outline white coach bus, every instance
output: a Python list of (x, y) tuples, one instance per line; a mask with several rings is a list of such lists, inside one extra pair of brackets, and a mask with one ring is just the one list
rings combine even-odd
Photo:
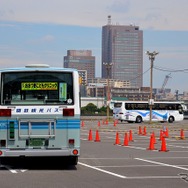
[(47, 65), (39, 64), (32, 64), (22, 68), (18, 68), (0, 69), (0, 89), (1, 87), (0, 96), (0, 160), (15, 157), (62, 157), (62, 159), (66, 158), (70, 164), (76, 165), (77, 163), (80, 152), (80, 107), (79, 84), (79, 78), (77, 70), (65, 68), (52, 68)]
[[(148, 101), (119, 101), (114, 103), (113, 114), (114, 119), (116, 119), (122, 121), (141, 123), (141, 122), (150, 120), (150, 111)], [(154, 102), (154, 104), (152, 107), (152, 121), (167, 122), (171, 123), (175, 121), (181, 121), (184, 119), (184, 115), (185, 105), (184, 105), (180, 102), (164, 102), (160, 101), (162, 102)]]

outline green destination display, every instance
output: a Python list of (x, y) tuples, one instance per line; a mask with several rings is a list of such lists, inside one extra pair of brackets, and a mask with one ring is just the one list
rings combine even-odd
[(21, 90), (58, 90), (58, 83), (56, 82), (22, 82), (21, 85)]
[(59, 96), (60, 100), (64, 101), (67, 100), (67, 84), (65, 83), (60, 83), (59, 88), (60, 88), (59, 91)]

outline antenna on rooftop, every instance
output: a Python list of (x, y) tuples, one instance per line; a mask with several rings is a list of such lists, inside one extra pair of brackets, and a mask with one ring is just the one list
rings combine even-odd
[(111, 25), (111, 15), (108, 15), (108, 25)]

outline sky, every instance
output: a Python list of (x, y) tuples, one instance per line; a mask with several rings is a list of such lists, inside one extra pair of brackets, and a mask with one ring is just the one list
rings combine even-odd
[(54, 67), (63, 66), (63, 59), (66, 55), (68, 50), (92, 50), (92, 55), (96, 57), (96, 77), (101, 77), (101, 42), (102, 26), (107, 25), (107, 16), (111, 14), (112, 24), (127, 25), (134, 25), (139, 26), (139, 30), (143, 30), (143, 38), (144, 42), (143, 47), (143, 79), (144, 81), (143, 86), (150, 87), (150, 71), (149, 69), (151, 64), (148, 57), (144, 52), (148, 51), (152, 52), (155, 51), (159, 52), (154, 61), (153, 78), (153, 88), (161, 88), (167, 75), (171, 74), (165, 87), (171, 88), (173, 93), (178, 89), (180, 94), (188, 90), (188, 11), (188, 0), (94, 0), (96, 1), (85, 0), (0, 0), (0, 68), (11, 67), (21, 67), (31, 63), (44, 63)]

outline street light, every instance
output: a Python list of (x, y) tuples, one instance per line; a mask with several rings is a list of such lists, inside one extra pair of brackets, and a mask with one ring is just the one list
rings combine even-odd
[(109, 110), (110, 96), (109, 81), (109, 74), (111, 70), (111, 68), (113, 64), (114, 63), (109, 63), (103, 62), (104, 67), (105, 66), (107, 73), (107, 92), (106, 96), (107, 104), (107, 119), (109, 122)]
[(154, 104), (154, 100), (152, 99), (153, 97), (152, 98), (153, 84), (152, 86), (153, 82), (153, 65), (155, 58), (156, 55), (160, 53), (158, 52), (153, 51), (155, 52), (151, 52), (147, 51), (146, 53), (149, 57), (150, 62), (151, 61), (150, 76), (150, 96), (149, 100), (150, 112), (150, 125), (152, 122), (152, 105)]

